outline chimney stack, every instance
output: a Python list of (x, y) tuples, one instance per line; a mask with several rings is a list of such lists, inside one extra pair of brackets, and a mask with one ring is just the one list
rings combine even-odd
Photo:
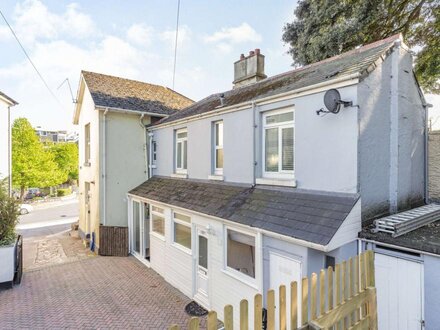
[(254, 83), (266, 78), (267, 77), (264, 73), (264, 55), (260, 54), (260, 49), (256, 49), (250, 51), (247, 57), (242, 54), (240, 55), (240, 59), (234, 63), (234, 75), (233, 88), (239, 87)]

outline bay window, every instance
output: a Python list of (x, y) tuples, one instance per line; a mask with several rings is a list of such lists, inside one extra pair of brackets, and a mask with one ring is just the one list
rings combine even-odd
[(292, 110), (284, 110), (280, 111), (269, 112), (263, 115), (263, 172), (265, 177), (275, 177), (292, 176), (294, 171), (294, 114)]

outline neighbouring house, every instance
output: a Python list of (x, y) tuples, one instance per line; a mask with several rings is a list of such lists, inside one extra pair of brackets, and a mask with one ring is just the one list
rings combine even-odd
[[(146, 83), (92, 72), (82, 71), (79, 85), (78, 94), (73, 121), (78, 126), (79, 134), (79, 196), (80, 208), (79, 231), (85, 242), (90, 243), (92, 248), (99, 253), (100, 242), (100, 230), (106, 227), (118, 227), (127, 228), (127, 208), (126, 193), (130, 188), (147, 179), (149, 170), (147, 162), (148, 157), (146, 142), (147, 137), (144, 126), (174, 113), (178, 110), (192, 104), (191, 100), (166, 87)], [(108, 244), (113, 244), (110, 236)]]
[[(355, 255), (368, 246), (358, 240), (359, 232), (377, 218), (425, 205), (427, 183), (426, 158), (426, 105), (412, 69), (412, 56), (400, 36), (396, 35), (326, 60), (268, 78), (264, 72), (264, 57), (258, 48), (234, 63), (234, 88), (205, 98), (166, 118), (148, 126), (148, 138), (155, 156), (149, 158), (153, 177), (128, 192), (130, 253), (160, 274), (167, 281), (206, 308), (215, 309), (222, 320), (224, 305), (231, 304), (238, 311), (241, 298), (251, 300), (256, 293), (264, 294), (268, 290), (301, 278)], [(381, 301), (380, 323), (396, 322), (396, 315), (384, 313), (391, 304), (397, 304), (397, 297)], [(439, 295), (424, 295), (422, 290), (418, 299), (425, 299), (424, 305), (440, 306)], [(399, 314), (400, 322), (413, 325), (413, 319), (424, 316), (408, 309), (407, 315)], [(440, 284), (429, 281), (430, 289), (439, 290)], [(440, 268), (440, 259), (433, 258)], [(436, 323), (425, 323), (432, 328)]]
[(79, 140), (78, 139), (79, 134), (76, 132), (71, 132), (64, 130), (47, 130), (40, 127), (36, 127), (35, 131), (41, 142), (45, 143), (49, 142), (50, 143), (75, 143)]
[(0, 180), (8, 178), (8, 190), (11, 195), (12, 191), (12, 160), (11, 137), (11, 107), (12, 107), (18, 104), (17, 102), (5, 94), (0, 91)]

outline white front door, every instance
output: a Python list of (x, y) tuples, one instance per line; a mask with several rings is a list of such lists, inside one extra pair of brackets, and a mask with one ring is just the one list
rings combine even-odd
[(423, 264), (417, 262), (391, 256), (375, 253), (375, 265), (377, 296), (378, 312), (378, 321), (379, 329), (396, 330), (421, 330), (423, 317), (422, 310), (423, 289), (422, 285), (423, 269)]
[[(286, 257), (273, 252), (269, 252), (270, 272), (270, 289), (275, 289), (275, 306), (277, 306), (276, 311), (276, 321), (275, 328), (279, 329), (279, 310), (278, 306), (279, 302), (279, 289), (280, 285), (286, 285), (286, 302), (291, 302), (290, 301), (290, 286), (291, 282), (296, 281), (298, 284), (297, 288), (298, 296), (298, 326), (300, 326), (301, 318), (300, 320), (301, 312), (301, 281), (302, 277), (301, 270), (301, 262), (292, 258)], [(286, 303), (286, 323), (288, 329), (290, 326), (290, 304)]]
[(205, 230), (201, 229), (197, 229), (196, 241), (196, 245), (195, 276), (195, 294), (194, 299), (206, 308), (209, 308), (209, 271), (208, 248), (208, 236)]

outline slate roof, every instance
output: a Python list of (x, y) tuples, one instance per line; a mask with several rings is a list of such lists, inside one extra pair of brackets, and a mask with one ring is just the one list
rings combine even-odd
[(129, 192), (131, 194), (141, 197), (228, 220), (245, 225), (258, 228), (322, 245), (327, 245), (355, 204), (359, 196), (355, 194), (331, 194), (289, 188), (263, 187), (258, 186), (254, 187), (228, 183), (217, 183), (195, 180), (167, 178), (155, 176)]
[(383, 232), (373, 233), (370, 231), (375, 225), (364, 227), (362, 231), (359, 233), (359, 237), (375, 241), (380, 245), (381, 242), (394, 245), (432, 253), (440, 255), (440, 220), (419, 228), (401, 236), (394, 238), (389, 234)]
[(118, 108), (126, 110), (141, 111), (163, 115), (170, 115), (181, 109), (190, 105), (194, 102), (186, 97), (166, 87), (128, 79), (86, 71), (82, 71), (82, 75), (90, 92), (96, 106)]
[(400, 38), (399, 34), (386, 39), (376, 42), (325, 60), (318, 62), (278, 75), (268, 78), (256, 83), (209, 96), (202, 100), (193, 104), (172, 116), (163, 119), (156, 123), (156, 125), (172, 122), (181, 119), (215, 110), (220, 106), (220, 95), (224, 94), (224, 107), (252, 101), (309, 86), (352, 74), (357, 73), (366, 75), (371, 65), (375, 62), (394, 45), (395, 41)]
[(0, 97), (1, 97), (7, 100), (7, 101), (13, 105), (17, 105), (19, 103), (17, 102), (13, 99), (8, 96), (2, 92), (0, 90)]

